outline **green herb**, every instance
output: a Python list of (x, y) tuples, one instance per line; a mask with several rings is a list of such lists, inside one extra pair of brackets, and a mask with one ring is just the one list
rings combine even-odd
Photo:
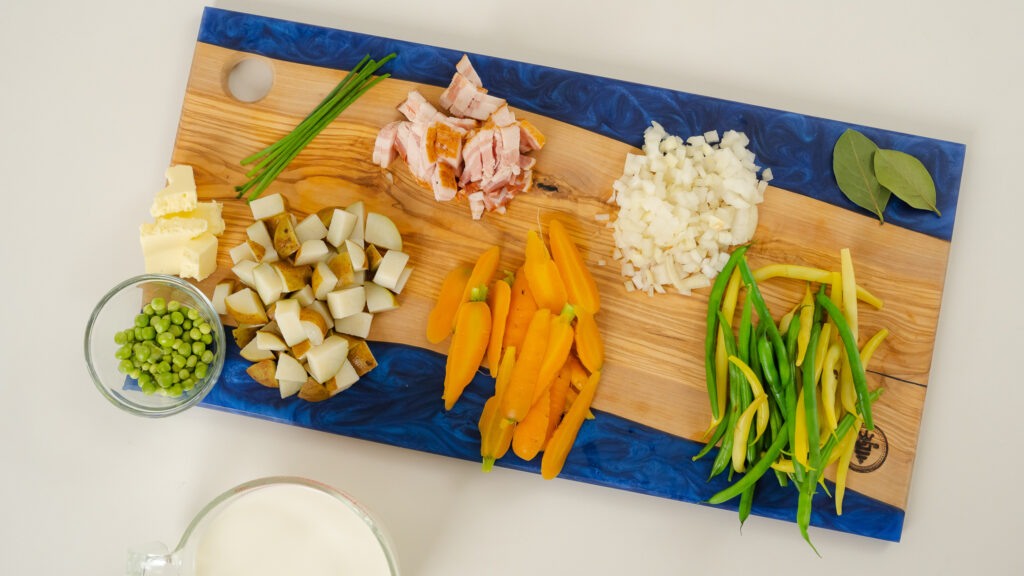
[(352, 70), (345, 77), (295, 129), (283, 138), (263, 150), (244, 159), (240, 163), (244, 166), (260, 160), (245, 176), (251, 179), (243, 186), (236, 186), (237, 195), (239, 199), (248, 192), (247, 202), (256, 199), (270, 184), (310, 142), (346, 108), (376, 84), (391, 75), (385, 74), (371, 79), (370, 77), (381, 67), (397, 55), (393, 53), (378, 61), (371, 60), (368, 55)]
[(868, 138), (855, 130), (847, 129), (835, 143), (833, 158), (833, 168), (838, 185), (846, 197), (859, 206), (874, 213), (884, 222), (883, 212), (892, 194), (914, 208), (933, 211), (941, 217), (936, 201), (936, 193), (934, 183), (925, 166), (915, 157), (897, 150), (880, 149)]
[(916, 158), (903, 152), (892, 150), (880, 150), (874, 154), (874, 170), (880, 184), (909, 205), (918, 209), (933, 211), (941, 217), (941, 213), (937, 210), (935, 186), (933, 181), (924, 165)]
[(878, 148), (870, 139), (855, 130), (847, 129), (835, 143), (833, 159), (833, 168), (838, 185), (846, 197), (859, 206), (876, 214), (880, 221), (884, 222), (883, 212), (890, 198), (890, 191), (880, 185), (875, 173), (873, 158)]

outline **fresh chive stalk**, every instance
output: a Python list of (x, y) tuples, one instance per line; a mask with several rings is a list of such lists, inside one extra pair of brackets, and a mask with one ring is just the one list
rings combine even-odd
[(372, 60), (367, 54), (320, 103), (308, 116), (287, 135), (264, 149), (242, 160), (240, 164), (244, 166), (257, 162), (245, 175), (249, 179), (246, 183), (235, 188), (238, 199), (246, 195), (248, 203), (258, 198), (261, 194), (291, 162), (316, 136), (351, 104), (375, 85), (391, 75), (386, 73), (371, 79), (372, 74), (397, 55), (393, 53), (378, 61)]

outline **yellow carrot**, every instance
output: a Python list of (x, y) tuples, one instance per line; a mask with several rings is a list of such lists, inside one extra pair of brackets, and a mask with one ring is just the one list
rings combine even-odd
[(442, 342), (451, 334), (457, 311), (462, 302), (461, 298), (471, 275), (471, 269), (467, 267), (457, 267), (448, 273), (442, 284), (438, 299), (428, 318), (427, 335), (428, 341), (435, 344)]
[(593, 315), (583, 309), (578, 309), (576, 313), (575, 344), (577, 356), (585, 368), (592, 373), (600, 371), (603, 367), (605, 358), (604, 343)]
[(567, 304), (560, 315), (552, 317), (548, 340), (548, 347), (539, 371), (534, 393), (533, 401), (535, 404), (548, 389), (558, 372), (565, 363), (571, 350), (574, 339), (574, 333), (571, 323), (575, 315), (575, 311), (572, 305)]
[(601, 372), (597, 371), (591, 374), (586, 384), (570, 410), (563, 419), (554, 432), (544, 453), (541, 466), (542, 477), (546, 479), (553, 479), (561, 472), (568, 454), (572, 448), (582, 424), (593, 400), (600, 378)]
[(551, 397), (550, 388), (543, 393), (538, 401), (533, 404), (523, 421), (516, 426), (512, 441), (513, 452), (523, 460), (530, 461), (541, 451), (547, 438), (548, 420), (550, 416), (550, 407)]
[(550, 313), (546, 308), (536, 310), (525, 337), (522, 351), (516, 361), (509, 386), (502, 400), (501, 409), (502, 416), (510, 421), (519, 422), (525, 418), (532, 404), (533, 394), (542, 361), (546, 352), (550, 326)]
[(527, 237), (526, 259), (524, 265), (526, 276), (538, 307), (547, 309), (555, 314), (559, 313), (564, 307), (567, 302), (567, 292), (557, 265), (551, 258), (546, 247), (537, 232), (530, 230)]
[(500, 248), (496, 245), (487, 250), (479, 257), (474, 266), (461, 298), (461, 303), (465, 303), (471, 300), (471, 291), (476, 287), (480, 285), (490, 285), (492, 277), (498, 266), (500, 255)]
[(503, 340), (503, 348), (514, 347), (521, 350), (524, 338), (528, 327), (537, 308), (536, 303), (530, 290), (524, 269), (520, 267), (517, 271), (511, 289), (510, 303)]
[(488, 293), (488, 300), (492, 315), (491, 332), (488, 345), (487, 355), (491, 376), (497, 378), (502, 347), (511, 299), (511, 290), (510, 283), (504, 280), (498, 280)]
[(483, 459), (483, 472), (490, 471), (495, 460), (500, 459), (509, 449), (514, 431), (514, 424), (508, 423), (500, 414), (501, 401), (510, 380), (515, 361), (515, 348), (511, 347), (506, 350), (500, 365), (496, 381), (495, 394), (486, 402), (478, 424), (481, 435), (481, 455)]
[(489, 338), (491, 318), (490, 311), (485, 300), (487, 289), (483, 284), (473, 291), (472, 299), (460, 306), (456, 321), (455, 330), (447, 357), (443, 396), (446, 410), (450, 410), (474, 376), (485, 354)]
[(584, 262), (575, 243), (571, 240), (562, 221), (555, 219), (549, 223), (549, 237), (551, 249), (551, 255), (559, 270), (561, 277), (565, 284), (570, 303), (583, 308), (592, 314), (596, 314), (600, 307), (600, 299), (596, 284), (593, 277)]

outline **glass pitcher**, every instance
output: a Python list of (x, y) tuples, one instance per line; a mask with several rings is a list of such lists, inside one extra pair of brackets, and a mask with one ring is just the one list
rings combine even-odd
[[(128, 553), (127, 576), (221, 576), (218, 567), (228, 565), (253, 575), (253, 564), (269, 573), (292, 573), (298, 560), (325, 563), (336, 562), (326, 573), (347, 573), (398, 576), (397, 562), (387, 534), (368, 511), (347, 495), (324, 484), (298, 477), (268, 477), (244, 483), (221, 494), (202, 509), (186, 529), (176, 548), (169, 552), (164, 544), (154, 543), (132, 548)], [(269, 538), (269, 532), (287, 530), (290, 535), (305, 528), (309, 530), (313, 540), (329, 538), (329, 545), (318, 545), (304, 552), (314, 552), (319, 559), (302, 556), (299, 547), (282, 553), (278, 546), (260, 546), (258, 540), (248, 541), (249, 537)]]

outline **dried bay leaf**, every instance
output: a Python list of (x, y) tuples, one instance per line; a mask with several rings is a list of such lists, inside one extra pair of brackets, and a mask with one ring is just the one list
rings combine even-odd
[(836, 142), (833, 155), (833, 168), (837, 183), (845, 196), (857, 205), (876, 214), (880, 221), (884, 222), (883, 212), (890, 198), (890, 191), (883, 187), (876, 176), (874, 160), (878, 147), (868, 138), (855, 130), (847, 129)]
[(918, 209), (933, 211), (941, 217), (941, 213), (937, 210), (935, 185), (925, 166), (914, 156), (895, 150), (880, 150), (874, 154), (873, 162), (875, 174), (880, 184), (909, 205)]

